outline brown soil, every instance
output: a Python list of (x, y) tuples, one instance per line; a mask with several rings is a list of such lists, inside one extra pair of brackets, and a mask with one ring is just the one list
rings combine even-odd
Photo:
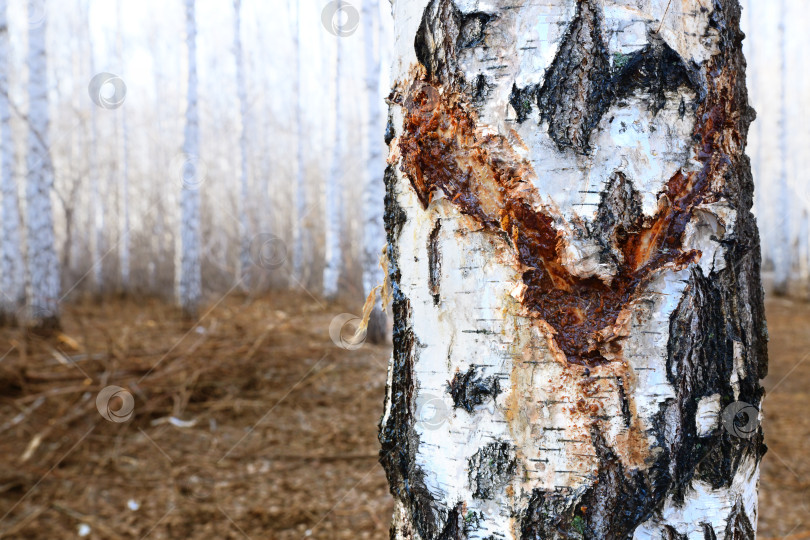
[[(182, 321), (177, 311), (156, 300), (115, 300), (66, 306), (62, 333), (44, 337), (22, 329), (0, 328), (0, 538), (72, 538), (89, 526), (88, 538), (156, 538), (386, 539), (392, 504), (377, 456), (376, 428), (381, 411), (389, 348), (367, 344), (355, 351), (344, 350), (332, 344), (328, 329), (333, 317), (349, 309), (292, 293), (280, 293), (254, 301), (231, 296), (210, 309), (199, 322)], [(767, 304), (772, 343), (765, 426), (768, 445), (761, 484), (760, 534), (764, 538), (810, 538), (810, 463), (805, 451), (810, 437), (810, 389), (810, 305), (775, 299)], [(96, 396), (108, 385), (118, 385), (134, 395), (134, 413), (127, 422), (109, 422), (97, 411)], [(116, 398), (110, 402), (113, 413), (122, 403)]]

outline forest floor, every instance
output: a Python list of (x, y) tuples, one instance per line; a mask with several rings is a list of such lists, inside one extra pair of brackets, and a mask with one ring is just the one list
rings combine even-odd
[[(392, 504), (383, 472), (377, 461), (377, 423), (381, 414), (389, 347), (367, 344), (356, 350), (339, 349), (329, 337), (332, 318), (349, 309), (293, 293), (276, 293), (247, 303), (244, 298), (228, 297), (204, 312), (199, 322), (183, 322), (176, 311), (158, 300), (109, 300), (65, 306), (62, 332), (45, 338), (19, 328), (0, 329), (0, 538), (156, 538), (386, 539)], [(769, 452), (765, 458), (761, 485), (760, 538), (810, 538), (810, 413), (810, 305), (774, 299), (767, 304), (772, 344), (765, 426)], [(96, 404), (100, 391), (113, 384), (126, 390), (107, 403)], [(104, 418), (126, 413), (128, 391), (134, 398), (132, 416), (119, 423)]]

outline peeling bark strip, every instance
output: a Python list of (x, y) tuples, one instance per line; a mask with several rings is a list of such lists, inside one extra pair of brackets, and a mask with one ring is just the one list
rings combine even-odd
[(753, 111), (748, 107), (737, 0), (685, 0), (666, 8), (655, 1), (587, 0), (544, 2), (494, 0), (483, 12), (469, 9), (478, 2), (426, 0), (394, 3), (399, 58), (386, 136), (390, 149), (386, 199), (389, 269), (394, 295), (395, 329), (386, 405), (380, 428), (381, 456), (397, 506), (390, 536), (395, 539), (755, 538), (757, 466), (765, 450), (761, 430), (751, 439), (740, 439), (700, 412), (742, 401), (759, 408), (767, 364), (766, 339), (759, 271), (759, 240), (751, 209), (753, 184), (744, 148)]

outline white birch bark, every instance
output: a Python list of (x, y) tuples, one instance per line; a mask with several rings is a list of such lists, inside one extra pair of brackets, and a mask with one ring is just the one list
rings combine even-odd
[(188, 53), (188, 78), (186, 120), (183, 149), (185, 159), (182, 173), (183, 177), (180, 205), (181, 206), (179, 263), (177, 269), (178, 298), (181, 306), (186, 314), (192, 316), (196, 314), (201, 297), (201, 249), (200, 226), (200, 184), (198, 180), (199, 146), (198, 77), (197, 73), (195, 0), (186, 0), (186, 38)]
[[(251, 266), (250, 249), (251, 235), (247, 209), (250, 195), (249, 191), (247, 153), (247, 134), (248, 130), (247, 123), (247, 99), (241, 36), (241, 0), (234, 0), (234, 50), (236, 65), (236, 73), (237, 95), (239, 104), (241, 128), (239, 144), (240, 148), (240, 162), (239, 166), (240, 192), (238, 199), (238, 213), (240, 221), (240, 246), (238, 279), (241, 279), (241, 287), (247, 291), (250, 287), (250, 270)], [(272, 210), (266, 207), (266, 213)]]
[[(380, 72), (381, 71), (379, 19), (378, 3), (373, 0), (364, 0), (362, 14), (366, 71), (365, 89), (368, 101), (367, 109), (368, 113), (366, 139), (366, 150), (365, 187), (363, 191), (363, 233), (364, 237), (362, 266), (364, 291), (366, 295), (383, 280), (383, 272), (379, 262), (382, 247), (386, 244), (383, 225), (383, 210), (384, 188), (383, 179), (384, 161), (382, 155), (381, 117)], [(378, 301), (371, 314), (366, 337), (373, 342), (378, 342), (385, 338), (386, 318)]]
[[(325, 259), (323, 277), (323, 293), (326, 298), (332, 299), (337, 298), (340, 274), (342, 267), (342, 230), (343, 208), (342, 190), (340, 186), (343, 168), (344, 134), (344, 117), (341, 100), (341, 87), (342, 37), (335, 37), (335, 88), (334, 103), (335, 119), (333, 151), (330, 168), (325, 182), (324, 191)], [(338, 13), (344, 4), (338, 0)]]
[(0, 244), (0, 320), (14, 316), (24, 298), (25, 281), (20, 239), (20, 222), (17, 187), (14, 178), (14, 142), (10, 124), (11, 114), (9, 95), (9, 72), (10, 56), (9, 33), (7, 13), (7, 0), (0, 0), (0, 146), (0, 209), (0, 229), (2, 237)]
[[(31, 318), (42, 325), (51, 326), (58, 323), (60, 287), (59, 264), (55, 248), (55, 242), (51, 195), (53, 187), (53, 170), (50, 152), (46, 42), (47, 17), (41, 23), (30, 25), (28, 35), (29, 97), (27, 170), (28, 176), (26, 186), (27, 258), (28, 302)], [(28, 6), (31, 13), (41, 8), (42, 0), (29, 0)]]
[[(757, 230), (752, 214), (752, 180), (744, 148), (752, 112), (747, 105), (737, 0), (699, 1), (615, 0), (521, 1), (395, 1), (396, 57), (391, 103), (392, 130), (386, 177), (386, 226), (395, 322), (380, 454), (396, 504), (391, 539), (749, 539), (755, 537), (759, 462), (765, 450), (757, 419), (767, 361)], [(721, 417), (744, 401), (753, 415)]]

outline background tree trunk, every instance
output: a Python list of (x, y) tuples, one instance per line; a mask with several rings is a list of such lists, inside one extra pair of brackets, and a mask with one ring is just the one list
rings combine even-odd
[(0, 242), (0, 313), (0, 321), (16, 318), (16, 312), (24, 299), (25, 280), (20, 239), (20, 224), (17, 187), (14, 181), (14, 142), (10, 124), (11, 116), (9, 89), (9, 70), (10, 58), (9, 33), (7, 15), (7, 0), (0, 0), (0, 143), (3, 147), (0, 151), (0, 195), (1, 199), (0, 214), (0, 225), (2, 232), (2, 242)]
[[(381, 136), (380, 131), (382, 118), (379, 87), (380, 83), (381, 52), (379, 27), (378, 4), (375, 0), (364, 0), (362, 14), (366, 71), (366, 95), (368, 99), (368, 119), (366, 136), (367, 156), (365, 171), (365, 187), (363, 191), (363, 263), (362, 267), (364, 291), (366, 295), (383, 280), (383, 272), (379, 262), (382, 247), (385, 243), (385, 237), (382, 225), (384, 189), (382, 178), (384, 162), (381, 150)], [(387, 318), (382, 309), (381, 303), (377, 302), (370, 316), (366, 338), (373, 343), (382, 342), (386, 336)]]
[[(341, 100), (341, 42), (343, 38), (337, 31), (335, 43), (335, 94), (334, 98), (335, 122), (332, 161), (325, 183), (324, 194), (325, 252), (323, 279), (323, 293), (326, 298), (333, 299), (337, 298), (340, 275), (342, 268), (342, 239), (343, 203), (341, 185), (343, 169), (344, 127), (344, 118)], [(338, 15), (343, 8), (342, 2), (338, 0), (337, 5)]]
[(434, 0), (394, 3), (398, 61), (394, 65), (385, 217), (394, 305), (394, 350), (380, 435), (382, 461), (396, 502), (392, 539), (715, 538), (755, 538), (759, 463), (765, 450), (758, 418), (767, 363), (758, 233), (751, 213), (753, 185), (744, 148), (753, 111), (748, 107), (737, 0), (634, 3), (633, 10), (616, 0), (586, 0), (545, 3), (497, 0), (478, 12), (478, 3)]
[[(47, 65), (46, 50), (46, 17), (29, 27), (28, 59), (29, 73), (28, 149), (27, 160), (28, 177), (26, 186), (27, 250), (27, 273), (30, 290), (28, 296), (31, 320), (44, 327), (58, 326), (60, 286), (59, 262), (56, 254), (51, 196), (53, 185), (53, 168), (50, 154)], [(40, 8), (42, 0), (28, 0), (29, 13), (36, 13)]]
[(184, 158), (182, 176), (180, 231), (180, 258), (178, 268), (178, 296), (181, 307), (188, 316), (196, 315), (201, 296), (201, 249), (200, 226), (200, 196), (201, 172), (199, 152), (199, 141), (198, 82), (196, 59), (196, 39), (195, 0), (186, 0), (186, 20), (188, 56), (188, 78), (187, 101), (185, 135), (183, 147)]
[(240, 164), (239, 168), (240, 190), (238, 197), (238, 214), (240, 221), (240, 247), (238, 279), (241, 279), (241, 287), (245, 290), (249, 290), (251, 285), (250, 280), (250, 270), (251, 266), (250, 251), (251, 236), (250, 223), (247, 212), (249, 193), (247, 151), (247, 91), (244, 70), (244, 63), (241, 40), (241, 0), (234, 0), (234, 50), (236, 65), (236, 81), (239, 106), (241, 128), (239, 141), (240, 151)]

